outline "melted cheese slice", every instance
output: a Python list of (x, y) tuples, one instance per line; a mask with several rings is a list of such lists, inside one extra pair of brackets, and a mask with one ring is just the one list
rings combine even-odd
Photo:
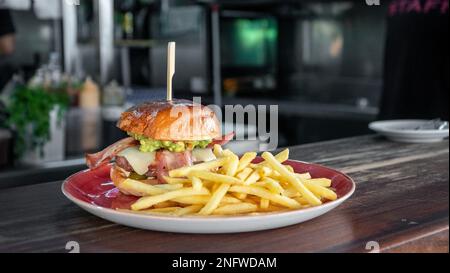
[(192, 150), (192, 156), (193, 162), (205, 162), (213, 160), (217, 159), (216, 158), (216, 157), (210, 148), (203, 148), (205, 149), (199, 148), (197, 148)]
[(148, 172), (148, 166), (155, 161), (155, 152), (141, 152), (138, 147), (139, 146), (133, 146), (135, 147), (130, 147), (119, 152), (118, 155), (121, 156), (125, 157), (130, 165), (137, 174), (142, 175), (143, 175)]
[[(136, 173), (140, 175), (144, 175), (148, 170), (148, 166), (154, 162), (156, 153), (154, 152), (141, 152), (137, 146), (133, 146), (135, 147), (130, 147), (119, 152), (118, 155), (125, 157), (130, 165)], [(213, 154), (212, 149), (207, 148), (201, 149), (202, 148), (197, 148), (192, 150), (192, 158), (193, 162), (204, 162), (214, 160), (216, 159), (216, 156)]]

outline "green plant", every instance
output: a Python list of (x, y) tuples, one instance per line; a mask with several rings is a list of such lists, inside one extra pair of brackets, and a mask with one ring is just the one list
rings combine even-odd
[(15, 145), (14, 150), (16, 157), (22, 156), (27, 149), (32, 149), (39, 148), (42, 153), (42, 148), (45, 143), (50, 140), (50, 113), (57, 105), (58, 113), (58, 121), (60, 122), (69, 104), (69, 96), (64, 92), (48, 91), (43, 88), (37, 87), (20, 86), (16, 88), (9, 100), (6, 110), (8, 117), (5, 124), (15, 132)]

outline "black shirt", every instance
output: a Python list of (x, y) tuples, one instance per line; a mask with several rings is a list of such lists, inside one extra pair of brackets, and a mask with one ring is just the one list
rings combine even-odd
[[(12, 18), (10, 13), (9, 10), (5, 9), (0, 9), (0, 38), (5, 35), (15, 33), (15, 30)], [(2, 89), (11, 77), (13, 72), (11, 66), (2, 62), (2, 56), (0, 51), (0, 91), (1, 93)]]
[(6, 35), (7, 34), (11, 34), (15, 32), (15, 30), (11, 15), (8, 9), (0, 9), (0, 36)]
[(449, 116), (448, 108), (450, 71), (449, 66), (449, 35), (448, 0), (392, 0), (389, 5), (384, 68), (384, 88), (379, 119), (412, 118), (422, 118), (426, 119), (439, 118), (448, 120)]

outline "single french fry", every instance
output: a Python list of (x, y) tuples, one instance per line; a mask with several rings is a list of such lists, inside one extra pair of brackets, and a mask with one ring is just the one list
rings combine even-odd
[(269, 203), (269, 207), (264, 209), (260, 207), (259, 207), (258, 211), (261, 212), (276, 212), (287, 211), (288, 209), (284, 207), (277, 206), (270, 204)]
[(156, 204), (176, 198), (185, 196), (198, 195), (204, 194), (205, 195), (209, 194), (209, 191), (203, 187), (200, 191), (196, 191), (191, 187), (188, 188), (184, 188), (177, 190), (164, 193), (159, 195), (142, 197), (135, 202), (135, 203), (131, 205), (132, 210), (140, 210), (148, 208)]
[(117, 187), (121, 190), (127, 192), (136, 196), (143, 196), (156, 195), (161, 194), (167, 192), (167, 190), (162, 188), (156, 187), (156, 186), (144, 183), (137, 180), (131, 179), (126, 179)]
[(302, 206), (307, 205), (309, 205), (309, 202), (304, 198), (300, 196), (301, 197), (294, 197), (295, 200), (299, 202)]
[(166, 202), (162, 202), (154, 205), (153, 208), (159, 208), (176, 207), (177, 205), (177, 203), (176, 202), (168, 201), (164, 201)]
[(155, 212), (164, 213), (171, 213), (181, 208), (182, 207), (162, 207), (164, 208), (160, 208), (148, 209), (140, 211), (140, 212), (149, 213), (157, 213)]
[(195, 170), (190, 172), (191, 174), (192, 175), (202, 179), (212, 181), (218, 183), (238, 184), (243, 184), (244, 182), (234, 177), (221, 174), (214, 173), (206, 171)]
[(254, 195), (270, 200), (270, 201), (281, 205), (289, 208), (296, 209), (300, 208), (300, 204), (296, 201), (293, 199), (289, 198), (285, 196), (279, 195), (272, 193), (269, 191), (260, 187), (252, 186), (233, 186), (228, 190), (231, 192), (236, 192), (249, 194)]
[(250, 185), (256, 182), (261, 178), (258, 171), (256, 170), (254, 170), (246, 179), (244, 182), (244, 185)]
[(237, 193), (232, 193), (236, 198), (240, 200), (244, 200), (244, 202), (247, 197), (247, 194), (246, 193), (242, 193), (236, 192)]
[[(282, 163), (288, 159), (289, 157), (289, 149), (286, 149), (282, 151), (281, 152), (274, 156), (276, 160), (280, 163)], [(267, 166), (267, 162), (265, 161), (258, 163), (258, 166)]]
[(290, 172), (295, 173), (295, 172), (292, 166), (288, 165), (285, 165), (285, 166)]
[(283, 181), (284, 178), (276, 171), (272, 169), (271, 168), (271, 173), (266, 176), (269, 177), (275, 180), (282, 181)]
[(277, 194), (281, 194), (284, 190), (284, 189), (280, 184), (279, 182), (269, 177), (265, 177), (262, 181), (270, 191)]
[(224, 174), (230, 176), (235, 176), (236, 173), (238, 168), (239, 163), (239, 159), (238, 156), (229, 150), (228, 149), (223, 151), (223, 155), (228, 157), (229, 159), (227, 164), (225, 165), (224, 166)]
[(289, 187), (285, 189), (282, 193), (282, 195), (286, 196), (290, 198), (298, 197), (302, 196), (300, 192), (297, 189), (290, 185)]
[(230, 184), (221, 184), (217, 190), (212, 194), (211, 198), (208, 202), (199, 212), (200, 215), (208, 215), (212, 213), (219, 205), (222, 199), (226, 194), (229, 188), (230, 188)]
[(173, 215), (174, 212), (180, 209), (182, 209), (182, 207), (167, 207), (163, 208), (149, 209), (137, 211), (126, 209), (115, 209), (118, 211), (139, 214), (156, 214), (169, 215)]
[(195, 191), (200, 191), (203, 186), (203, 184), (200, 178), (194, 176), (192, 177), (191, 178), (192, 182), (192, 186)]
[(336, 200), (337, 198), (337, 194), (331, 190), (324, 187), (316, 184), (307, 180), (304, 180), (303, 182), (306, 187), (314, 194), (326, 199), (331, 200)]
[(214, 186), (212, 185), (218, 184), (211, 181), (203, 180), (202, 181), (203, 187), (208, 188), (206, 189), (210, 189)]
[(169, 171), (169, 176), (172, 177), (184, 177), (188, 176), (189, 173), (193, 171), (205, 171), (220, 167), (227, 163), (228, 159), (227, 157), (223, 157), (215, 160), (210, 161), (197, 164), (191, 166), (187, 166), (176, 169)]
[(289, 149), (286, 149), (282, 151), (281, 152), (274, 156), (277, 161), (281, 163), (285, 162), (284, 161), (288, 160), (289, 156)]
[(177, 178), (166, 176), (163, 177), (165, 181), (169, 184), (182, 184), (191, 183), (191, 180), (187, 178)]
[(307, 173), (295, 173), (295, 175), (301, 179), (311, 179), (311, 177), (310, 173), (306, 172)]
[(332, 182), (330, 179), (324, 178), (317, 178), (313, 179), (309, 179), (306, 181), (308, 181), (315, 184), (325, 187), (330, 187)]
[(264, 166), (263, 166), (256, 168), (256, 172), (257, 170), (261, 178), (269, 176), (269, 175), (274, 171), (268, 167)]
[(302, 179), (292, 173), (286, 169), (284, 165), (277, 161), (273, 155), (267, 152), (263, 152), (262, 156), (271, 167), (278, 172), (287, 179), (289, 183), (295, 187), (298, 192), (300, 192), (303, 197), (312, 205), (319, 205), (323, 203), (311, 192), (307, 189), (303, 183), (302, 183), (304, 179)]
[(188, 196), (180, 197), (172, 199), (172, 201), (182, 204), (187, 205), (202, 205), (207, 203), (207, 201), (212, 197), (209, 195), (191, 195), (193, 196)]
[(268, 209), (270, 202), (268, 199), (262, 198), (261, 197), (260, 204), (260, 208), (263, 209)]
[(247, 152), (242, 155), (242, 156), (239, 160), (239, 162), (237, 170), (238, 172), (244, 170), (256, 157), (257, 153), (255, 152)]
[(253, 212), (257, 211), (258, 207), (257, 205), (250, 203), (241, 203), (239, 204), (231, 204), (222, 206), (214, 210), (213, 214), (219, 215), (223, 215), (240, 214)]
[(253, 172), (253, 169), (248, 167), (246, 168), (245, 168), (238, 173), (236, 174), (236, 178), (237, 178), (243, 181)]
[(173, 215), (177, 216), (181, 216), (190, 214), (198, 212), (203, 206), (204, 205), (191, 205), (177, 210), (173, 212)]
[(213, 152), (216, 157), (219, 158), (223, 156), (223, 151), (222, 147), (218, 144), (214, 144), (213, 148)]
[[(278, 172), (274, 170), (272, 170), (272, 173), (268, 175), (269, 177), (279, 181), (282, 182), (286, 182), (284, 183), (290, 184), (287, 178), (283, 176)], [(305, 173), (294, 173), (295, 176), (301, 179), (311, 179), (311, 175), (307, 172)], [(282, 165), (285, 166), (289, 166), (287, 165)]]
[(175, 190), (179, 189), (183, 187), (183, 184), (179, 184), (181, 183), (177, 184), (157, 184), (153, 186), (159, 188), (169, 191), (174, 190)]
[(220, 185), (220, 183), (214, 183), (211, 188), (211, 192), (215, 192)]
[[(191, 196), (188, 196), (172, 199), (172, 201), (182, 204), (187, 205), (203, 205), (207, 203), (210, 199), (212, 195), (195, 195)], [(221, 201), (221, 204), (241, 203), (241, 200), (238, 199), (231, 196), (224, 196)]]
[(231, 196), (231, 192), (230, 194), (228, 194), (222, 198), (222, 203), (227, 204), (233, 204), (240, 203), (243, 201), (235, 197)]

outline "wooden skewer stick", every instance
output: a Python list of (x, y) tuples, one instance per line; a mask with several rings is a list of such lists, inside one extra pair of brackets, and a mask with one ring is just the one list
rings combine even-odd
[(167, 63), (167, 100), (170, 101), (172, 100), (172, 79), (175, 72), (175, 42), (169, 42), (168, 44)]

